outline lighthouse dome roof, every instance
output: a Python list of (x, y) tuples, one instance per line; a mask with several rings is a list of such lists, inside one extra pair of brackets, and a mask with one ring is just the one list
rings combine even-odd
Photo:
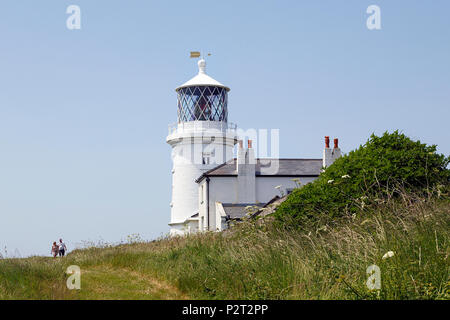
[(212, 86), (221, 87), (226, 89), (226, 91), (229, 91), (230, 89), (213, 78), (206, 74), (206, 62), (204, 59), (200, 59), (198, 62), (199, 71), (197, 75), (191, 79), (175, 89), (177, 91), (182, 88), (188, 87), (199, 86)]

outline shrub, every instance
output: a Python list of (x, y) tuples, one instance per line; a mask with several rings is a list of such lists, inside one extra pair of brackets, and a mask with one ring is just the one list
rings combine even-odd
[(368, 141), (357, 149), (338, 159), (321, 174), (317, 180), (300, 189), (296, 189), (278, 209), (275, 214), (278, 219), (297, 223), (315, 220), (320, 217), (331, 218), (338, 216), (354, 214), (364, 207), (380, 201), (384, 198), (398, 195), (400, 190), (430, 195), (434, 192), (440, 195), (448, 188), (450, 180), (450, 171), (447, 167), (450, 161), (449, 157), (436, 153), (436, 145), (429, 146), (418, 141), (414, 141), (397, 131), (392, 133), (385, 132), (380, 138), (373, 134)]

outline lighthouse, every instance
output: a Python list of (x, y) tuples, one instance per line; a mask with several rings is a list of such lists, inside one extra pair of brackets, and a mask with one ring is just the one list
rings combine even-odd
[(172, 185), (171, 216), (169, 225), (171, 235), (182, 235), (197, 231), (199, 223), (198, 219), (199, 213), (199, 187), (196, 181), (203, 174), (232, 159), (234, 147), (238, 140), (236, 136), (236, 125), (228, 122), (228, 93), (230, 89), (206, 74), (206, 62), (202, 57), (198, 62), (198, 74), (190, 80), (175, 89), (177, 96), (177, 122), (169, 127), (169, 132), (166, 141), (172, 148)]

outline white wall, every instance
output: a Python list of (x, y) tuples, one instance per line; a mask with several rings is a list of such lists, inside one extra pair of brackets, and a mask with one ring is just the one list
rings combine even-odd
[(219, 230), (220, 231), (226, 229), (226, 213), (222, 205), (222, 203), (218, 202), (216, 202), (215, 205), (216, 216), (215, 220), (216, 222), (215, 226), (215, 230)]
[(209, 220), (210, 230), (216, 226), (216, 202), (227, 203), (238, 203), (237, 177), (210, 177), (209, 186)]
[(254, 149), (250, 148), (246, 149), (240, 147), (238, 148), (237, 165), (237, 191), (238, 197), (237, 201), (240, 203), (255, 203), (256, 199), (255, 190), (256, 192), (255, 183), (256, 178), (255, 175), (256, 165), (254, 153)]
[[(193, 122), (179, 123), (176, 129), (170, 132), (166, 140), (172, 147), (172, 158), (173, 162), (172, 177), (171, 226), (174, 230), (170, 233), (178, 234), (183, 227), (177, 224), (182, 224), (199, 210), (199, 201), (198, 184), (194, 181), (198, 178), (206, 171), (212, 169), (233, 157), (233, 149), (237, 140), (233, 130), (229, 131), (227, 123), (218, 121), (191, 121)], [(206, 154), (210, 155), (210, 164), (205, 164), (201, 161)]]
[(334, 161), (340, 157), (341, 157), (341, 152), (340, 148), (332, 148), (334, 149), (329, 148), (325, 148), (323, 151), (323, 167), (327, 167), (331, 165)]
[[(210, 177), (209, 186), (209, 222), (210, 230), (214, 231), (221, 221), (217, 221), (220, 212), (216, 212), (216, 202), (225, 203), (239, 204), (238, 191), (238, 181), (237, 176), (232, 176), (230, 177)], [(265, 204), (277, 195), (281, 195), (279, 191), (274, 187), (281, 185), (285, 195), (288, 188), (294, 189), (297, 185), (291, 180), (298, 177), (278, 177), (256, 176), (255, 190), (257, 203), (261, 204)], [(199, 230), (201, 227), (202, 216), (204, 221), (204, 226), (203, 231), (206, 230), (207, 220), (207, 183), (205, 178), (199, 185), (198, 194), (199, 192)], [(300, 182), (304, 185), (316, 179), (308, 177), (304, 178), (299, 177)], [(201, 202), (201, 196), (202, 184), (203, 186), (203, 202)]]
[[(171, 223), (182, 223), (198, 211), (198, 185), (195, 181), (205, 172), (216, 167), (223, 162), (223, 156), (220, 157), (220, 163), (213, 162), (209, 164), (202, 164), (202, 153), (206, 150), (210, 151), (212, 149), (220, 150), (225, 149), (225, 158), (228, 159), (232, 157), (232, 145), (223, 145), (220, 140), (218, 144), (209, 142), (201, 143), (194, 142), (190, 143), (181, 143), (173, 145), (172, 191), (171, 214)], [(215, 152), (216, 157), (220, 152)], [(194, 159), (191, 159), (193, 155)]]
[[(281, 186), (285, 196), (288, 188), (292, 189), (296, 188), (296, 183), (291, 180), (298, 177), (272, 177), (256, 176), (256, 198), (259, 203), (266, 203), (276, 196), (276, 195), (281, 196), (280, 190), (275, 189), (276, 186)], [(313, 181), (316, 178), (304, 178), (300, 177), (300, 181), (303, 185)]]
[(208, 226), (207, 221), (207, 190), (208, 184), (206, 179), (203, 179), (199, 184), (198, 193), (198, 197), (199, 219), (199, 230), (202, 231), (206, 231)]

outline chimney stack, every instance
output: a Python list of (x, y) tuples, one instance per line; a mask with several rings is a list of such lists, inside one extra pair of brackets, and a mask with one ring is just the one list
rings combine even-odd
[(240, 142), (240, 148), (238, 149), (237, 156), (237, 199), (238, 203), (256, 203), (256, 161), (254, 152), (256, 152), (252, 148), (252, 140), (249, 139), (247, 143), (248, 147), (247, 149), (242, 148), (242, 139)]
[(329, 136), (325, 136), (325, 148), (323, 151), (323, 167), (327, 167), (331, 165), (335, 160), (341, 156), (341, 151), (338, 145), (338, 138), (334, 138), (334, 148), (330, 150), (330, 140)]

